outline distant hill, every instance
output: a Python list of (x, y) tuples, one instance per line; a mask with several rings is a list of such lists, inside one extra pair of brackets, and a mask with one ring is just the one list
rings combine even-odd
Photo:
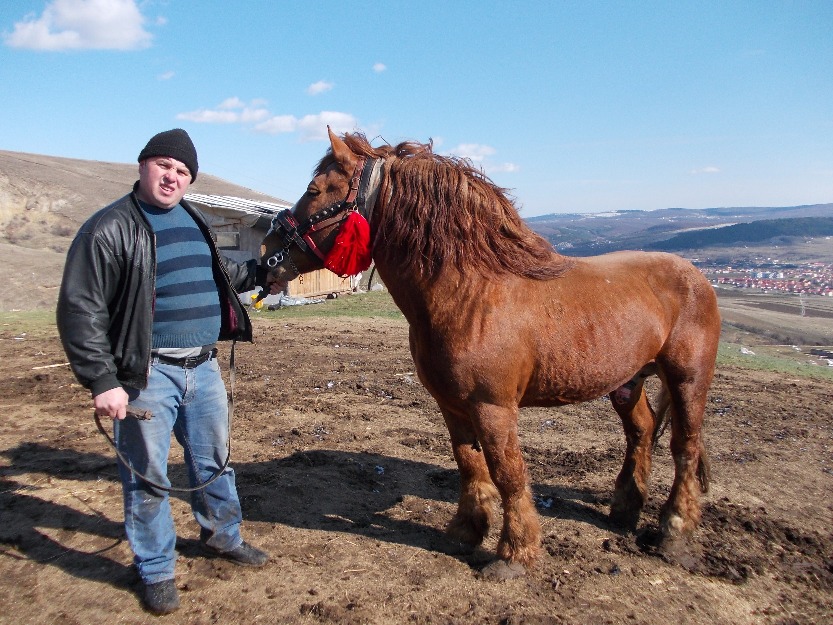
[(592, 214), (557, 214), (528, 218), (527, 223), (546, 238), (560, 251), (569, 255), (586, 256), (624, 249), (652, 249), (679, 252), (706, 247), (765, 243), (768, 239), (788, 236), (819, 237), (829, 235), (827, 219), (833, 217), (833, 204), (820, 204), (786, 207), (746, 207), (695, 209), (670, 208), (652, 211), (620, 211)]
[[(57, 288), (61, 279), (65, 254), (80, 225), (97, 210), (129, 192), (138, 177), (138, 163), (129, 164), (80, 160), (6, 151), (0, 150), (0, 262), (4, 287), (0, 292), (0, 310), (41, 308), (53, 306), (57, 298)], [(283, 200), (231, 183), (201, 171), (189, 191), (196, 193), (232, 196), (255, 200), (278, 202)]]
[(799, 237), (803, 239), (817, 237), (833, 236), (833, 217), (806, 217), (789, 219), (763, 220), (733, 225), (720, 228), (689, 231), (675, 235), (669, 239), (648, 245), (648, 249), (678, 252), (686, 250), (720, 246), (724, 247), (748, 244), (756, 244), (768, 241), (778, 242), (783, 245), (791, 238)]

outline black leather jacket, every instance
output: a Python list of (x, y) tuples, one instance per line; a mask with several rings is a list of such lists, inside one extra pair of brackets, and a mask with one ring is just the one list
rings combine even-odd
[[(62, 343), (75, 376), (94, 396), (122, 385), (141, 389), (146, 387), (151, 355), (152, 324), (155, 293), (156, 254), (155, 237), (138, 204), (136, 183), (132, 192), (97, 212), (81, 227), (68, 252), (57, 307), (57, 324)], [(212, 251), (214, 277), (220, 294), (221, 312), (221, 329), (219, 340), (252, 340), (251, 322), (235, 291), (246, 291), (254, 288), (262, 271), (255, 260), (237, 263), (219, 255), (210, 228), (198, 211), (183, 200), (182, 204), (203, 232)]]

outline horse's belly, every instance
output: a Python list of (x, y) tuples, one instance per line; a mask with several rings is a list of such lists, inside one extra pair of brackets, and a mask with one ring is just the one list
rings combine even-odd
[(589, 381), (581, 387), (569, 384), (560, 385), (546, 384), (527, 388), (519, 403), (520, 407), (533, 406), (544, 407), (559, 406), (593, 400), (606, 394), (622, 384), (596, 381)]
[(522, 406), (556, 406), (593, 400), (609, 393), (627, 382), (648, 364), (653, 362), (658, 346), (653, 346), (649, 340), (639, 346), (635, 345), (626, 346), (612, 354), (607, 350), (597, 352), (575, 350), (570, 357), (562, 357), (555, 361), (544, 358), (540, 359), (529, 378), (518, 403)]

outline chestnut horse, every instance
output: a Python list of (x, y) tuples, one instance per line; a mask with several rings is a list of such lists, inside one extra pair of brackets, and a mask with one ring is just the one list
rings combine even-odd
[[(507, 195), (467, 160), (434, 154), (430, 143), (405, 142), (395, 146), (372, 147), (362, 134), (330, 135), (331, 147), (314, 170), (314, 177), (293, 209), (277, 215), (262, 247), (263, 262), (270, 272), (269, 281), (281, 282), (322, 267), (346, 216), (355, 210), (368, 219), (375, 268), (409, 324), (410, 348), (420, 381), (440, 405), (462, 480), (458, 508), (447, 529), (450, 537), (472, 547), (481, 543), (488, 533), (498, 499), (503, 505), (503, 525), (495, 559), (484, 571), (488, 576), (509, 577), (522, 574), (540, 555), (541, 532), (518, 439), (518, 409), (525, 406), (556, 406), (591, 400), (607, 394), (623, 423), (626, 441), (625, 460), (617, 478), (609, 517), (618, 525), (634, 529), (647, 497), (652, 448), (665, 415), (670, 423), (675, 477), (660, 517), (661, 547), (673, 554), (685, 546), (700, 520), (699, 492), (708, 490), (708, 468), (701, 431), (718, 345), (720, 321), (714, 289), (694, 266), (676, 255), (627, 251), (586, 258), (563, 257), (524, 223)], [(656, 374), (662, 383), (655, 413), (642, 386), (646, 377)]]

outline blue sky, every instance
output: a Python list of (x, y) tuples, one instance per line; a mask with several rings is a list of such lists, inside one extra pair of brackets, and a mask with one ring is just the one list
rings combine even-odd
[(330, 2), (183, 0), (13, 0), (0, 3), (0, 149), (131, 164), (151, 134), (174, 127), (185, 127), (197, 145), (201, 171), (292, 202), (305, 190), (313, 166), (324, 153), (326, 123), (341, 131), (361, 130), (376, 143), (434, 139), (436, 152), (470, 157), (499, 185), (510, 189), (524, 218), (548, 213), (720, 206), (780, 206), (833, 202), (833, 1), (532, 2), (446, 1)]

